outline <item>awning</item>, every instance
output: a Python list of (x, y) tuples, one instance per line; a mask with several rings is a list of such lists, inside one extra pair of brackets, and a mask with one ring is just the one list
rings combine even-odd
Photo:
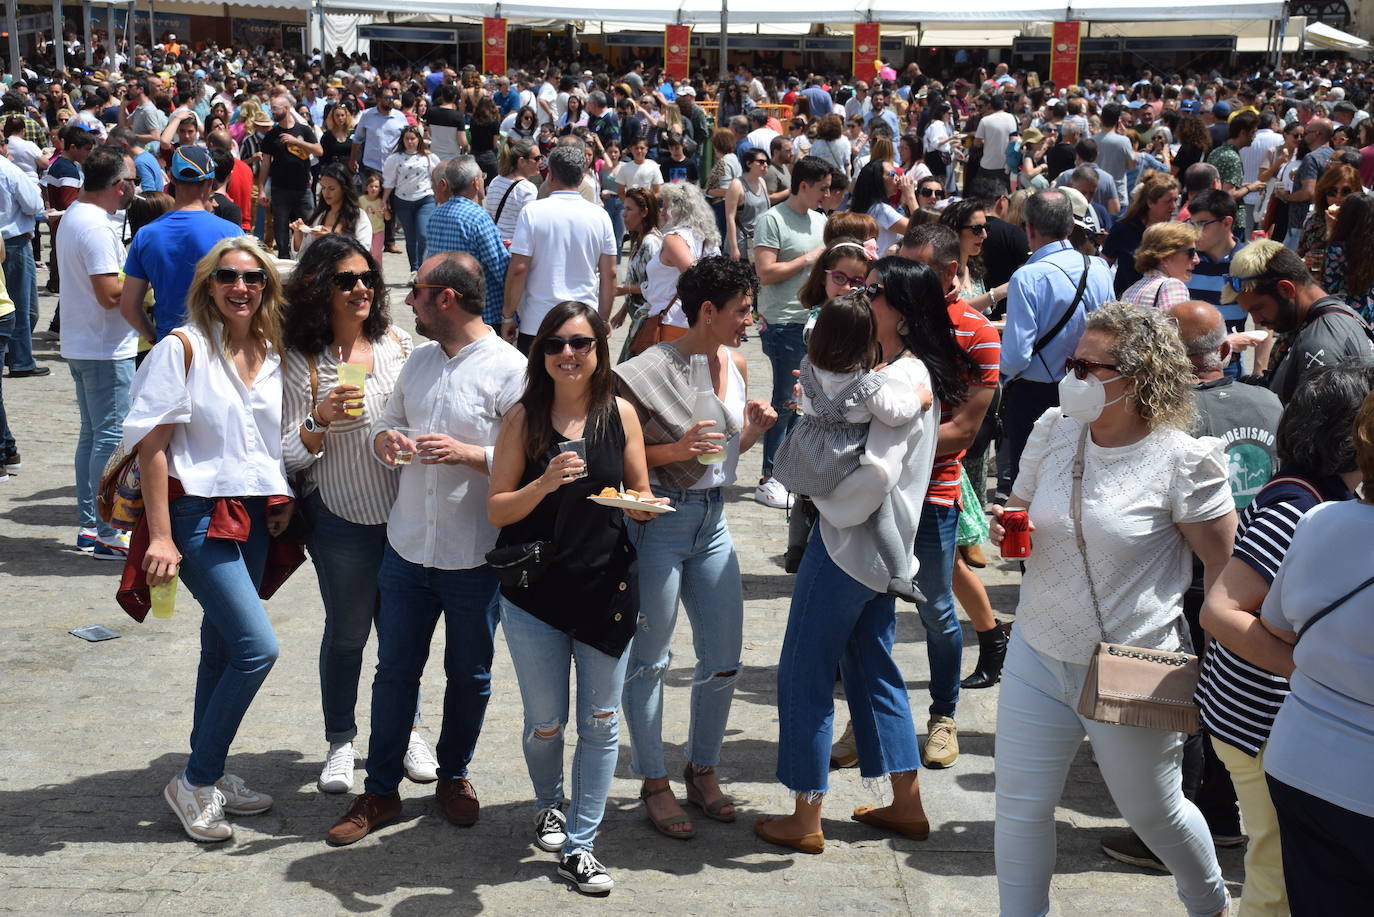
[(1304, 31), (1304, 39), (1307, 44), (1330, 50), (1345, 51), (1356, 51), (1370, 48), (1370, 42), (1320, 22), (1315, 22), (1308, 25)]

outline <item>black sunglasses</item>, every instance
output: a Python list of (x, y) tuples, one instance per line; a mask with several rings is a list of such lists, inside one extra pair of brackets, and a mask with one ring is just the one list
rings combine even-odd
[(541, 341), (541, 347), (544, 355), (549, 356), (560, 355), (566, 347), (570, 347), (573, 353), (579, 355), (588, 354), (596, 344), (596, 337), (577, 336), (566, 338), (551, 336)]
[(960, 230), (967, 230), (971, 232), (975, 235), (987, 235), (987, 224), (965, 224), (960, 226)]
[(854, 292), (867, 296), (870, 300), (884, 293), (884, 285), (876, 282), (858, 287)]
[(1075, 358), (1068, 358), (1065, 363), (1065, 374), (1072, 373), (1078, 380), (1085, 380), (1092, 369), (1100, 369), (1119, 370), (1118, 366), (1114, 364), (1109, 364)]
[(937, 188), (928, 186), (918, 189), (918, 196), (925, 197), (941, 198), (944, 196), (944, 192)]
[(337, 272), (332, 276), (331, 281), (335, 288), (342, 292), (349, 292), (355, 289), (357, 283), (361, 281), (365, 287), (371, 288), (377, 285), (380, 278), (379, 272), (373, 270), (368, 270), (361, 272)]
[(217, 268), (212, 276), (217, 283), (224, 286), (232, 286), (241, 279), (245, 286), (251, 288), (260, 288), (265, 287), (267, 280), (267, 275), (265, 271), (260, 269), (245, 271), (241, 272), (230, 268)]

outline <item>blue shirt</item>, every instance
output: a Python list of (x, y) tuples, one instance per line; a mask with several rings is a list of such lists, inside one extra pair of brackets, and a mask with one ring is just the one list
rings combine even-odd
[(387, 157), (396, 147), (402, 131), (408, 124), (406, 117), (399, 109), (392, 109), (384, 114), (374, 107), (363, 111), (357, 120), (352, 139), (354, 143), (362, 146), (362, 151), (358, 159), (365, 167), (381, 172)]
[(470, 254), (482, 267), (484, 275), (485, 301), (483, 311), (483, 321), (492, 325), (500, 325), (502, 318), (505, 281), (510, 255), (502, 240), (495, 224), (484, 209), (466, 197), (454, 196), (434, 210), (427, 225), (427, 248), (425, 259), (445, 251), (461, 251)]
[[(7, 158), (0, 156), (0, 238), (9, 239), (34, 231), (34, 218), (45, 211), (38, 183)], [(22, 294), (17, 290), (15, 296)]]
[(899, 123), (895, 114), (889, 109), (884, 108), (882, 112), (870, 112), (866, 117), (864, 122), (866, 131), (871, 131), (871, 127), (872, 121), (876, 118), (887, 124), (891, 131), (891, 135), (894, 141), (900, 137)]
[(808, 100), (811, 118), (814, 120), (831, 113), (834, 106), (830, 94), (818, 86), (809, 86), (800, 93)]
[(1089, 257), (1089, 275), (1083, 298), (1073, 316), (1032, 360), (1031, 355), (1036, 341), (1053, 327), (1073, 300), (1083, 271), (1083, 256), (1066, 241), (1056, 241), (1041, 247), (1010, 278), (1007, 295), (1006, 324), (1002, 339), (1001, 370), (1005, 379), (1023, 378), (1031, 381), (1054, 383), (1062, 377), (1064, 363), (1071, 357), (1084, 329), (1087, 313), (1114, 298), (1111, 273), (1105, 262), (1097, 257)]
[(134, 158), (135, 171), (140, 183), (140, 191), (143, 193), (164, 191), (166, 182), (160, 162), (155, 154), (146, 149)]
[(1200, 248), (1197, 253), (1199, 260), (1193, 271), (1192, 278), (1188, 284), (1189, 294), (1192, 299), (1208, 302), (1218, 308), (1229, 328), (1235, 323), (1239, 323), (1239, 327), (1243, 328), (1247, 314), (1236, 303), (1222, 304), (1222, 292), (1229, 276), (1229, 269), (1233, 256), (1242, 247), (1238, 242), (1223, 258), (1216, 260)]
[(509, 114), (518, 108), (519, 94), (515, 89), (510, 89), (503, 93), (498, 91), (492, 94), (493, 100), (498, 107), (502, 117)]
[(153, 320), (158, 341), (186, 321), (185, 300), (197, 263), (219, 240), (241, 236), (241, 227), (205, 211), (170, 211), (135, 233), (124, 268), (126, 276), (148, 281), (154, 292)]

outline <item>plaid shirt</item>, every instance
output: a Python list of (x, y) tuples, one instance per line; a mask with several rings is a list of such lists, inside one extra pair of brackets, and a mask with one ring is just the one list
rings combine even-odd
[(25, 112), (23, 116), (24, 127), (23, 134), (24, 138), (42, 148), (46, 148), (52, 143), (48, 132), (39, 121)]
[(454, 196), (434, 210), (428, 223), (426, 258), (445, 251), (460, 251), (468, 253), (482, 265), (484, 276), (485, 302), (482, 319), (488, 324), (500, 326), (502, 318), (505, 281), (510, 255), (491, 218), (484, 209), (466, 197)]

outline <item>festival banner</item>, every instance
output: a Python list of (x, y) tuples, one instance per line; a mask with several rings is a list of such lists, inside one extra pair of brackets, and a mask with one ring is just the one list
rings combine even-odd
[(483, 22), (483, 42), (482, 68), (484, 72), (497, 75), (504, 75), (507, 70), (507, 20), (503, 18), (484, 17)]
[(862, 22), (854, 24), (853, 41), (853, 73), (856, 78), (871, 80), (877, 72), (876, 62), (879, 54), (880, 34), (880, 25), (876, 22)]
[(689, 73), (691, 25), (666, 25), (665, 29), (664, 52), (664, 74), (669, 80), (686, 79)]
[(1082, 23), (1078, 21), (1054, 22), (1051, 48), (1050, 77), (1056, 87), (1061, 89), (1078, 82), (1079, 66), (1080, 40)]

